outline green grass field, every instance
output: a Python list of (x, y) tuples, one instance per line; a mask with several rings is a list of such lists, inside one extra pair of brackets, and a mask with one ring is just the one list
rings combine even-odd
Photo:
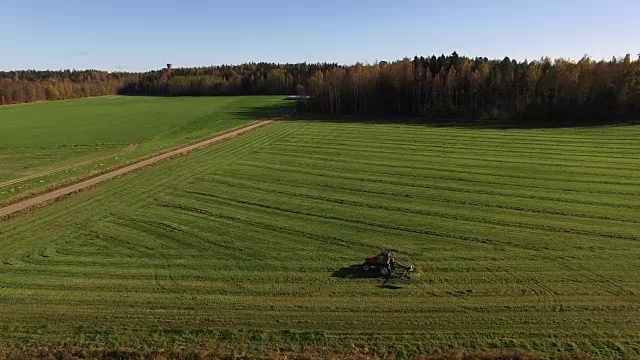
[[(422, 126), (291, 121), (276, 123), (241, 137), (113, 181), (51, 205), (0, 223), (0, 342), (7, 347), (75, 345), (95, 349), (201, 348), (230, 353), (261, 355), (288, 352), (329, 354), (397, 355), (401, 357), (457, 351), (480, 352), (521, 352), (551, 358), (562, 354), (602, 357), (640, 357), (640, 126), (561, 129), (501, 130)], [(410, 280), (388, 281), (364, 276), (353, 268), (380, 248), (393, 249), (399, 259), (417, 267)], [(140, 141), (132, 136), (120, 144)]]
[[(256, 110), (278, 104), (283, 97), (230, 97), (186, 98), (128, 97), (107, 97), (0, 107), (0, 203), (4, 201), (110, 168), (159, 151), (212, 136), (218, 132), (256, 120), (254, 116), (246, 116)], [(46, 173), (57, 169), (63, 170), (17, 183), (9, 183), (9, 181)]]

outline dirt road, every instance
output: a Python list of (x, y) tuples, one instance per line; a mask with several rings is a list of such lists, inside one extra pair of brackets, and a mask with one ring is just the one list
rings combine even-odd
[(35, 196), (5, 207), (0, 208), (0, 218), (7, 217), (30, 208), (39, 206), (106, 181), (128, 173), (159, 162), (166, 159), (200, 149), (215, 143), (232, 138), (268, 124), (272, 122), (271, 120), (265, 121), (257, 121), (245, 126), (200, 142), (172, 150), (112, 171), (86, 180), (81, 182)]

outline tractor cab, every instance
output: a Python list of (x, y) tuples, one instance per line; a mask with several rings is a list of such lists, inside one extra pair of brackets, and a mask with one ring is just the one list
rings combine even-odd
[(386, 251), (383, 251), (378, 254), (376, 258), (376, 262), (378, 265), (389, 264), (393, 261), (393, 257), (390, 252)]
[(362, 267), (363, 271), (369, 271), (373, 269), (378, 269), (383, 276), (388, 276), (395, 267), (395, 261), (392, 255), (389, 251), (380, 251), (377, 255), (371, 256), (366, 257), (365, 261)]

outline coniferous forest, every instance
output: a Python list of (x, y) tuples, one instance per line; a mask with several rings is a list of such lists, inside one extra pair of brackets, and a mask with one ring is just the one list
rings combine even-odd
[(309, 95), (310, 99), (301, 108), (310, 111), (336, 115), (366, 115), (370, 116), (403, 115), (437, 118), (475, 119), (480, 118), (503, 119), (566, 119), (584, 121), (608, 119), (638, 119), (640, 115), (640, 58), (623, 57), (596, 61), (585, 56), (579, 61), (546, 58), (534, 61), (496, 60), (460, 56), (455, 52), (450, 56), (406, 58), (400, 61), (350, 65), (326, 64), (283, 64), (255, 63), (194, 68), (165, 69), (143, 73), (106, 72), (89, 70), (81, 71), (22, 71), (0, 72), (0, 104), (9, 104), (119, 94), (125, 95), (192, 96), (294, 94)]

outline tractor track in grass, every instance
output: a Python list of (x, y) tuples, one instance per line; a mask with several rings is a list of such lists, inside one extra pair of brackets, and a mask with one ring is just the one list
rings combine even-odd
[(5, 218), (26, 210), (43, 205), (50, 202), (67, 196), (94, 186), (109, 180), (146, 167), (176, 156), (185, 154), (240, 135), (271, 123), (274, 120), (262, 120), (253, 122), (245, 126), (227, 131), (205, 140), (192, 144), (159, 153), (120, 168), (112, 170), (100, 175), (85, 179), (77, 183), (66, 186), (31, 197), (19, 201), (19, 202), (6, 206), (0, 208), (0, 219)]

